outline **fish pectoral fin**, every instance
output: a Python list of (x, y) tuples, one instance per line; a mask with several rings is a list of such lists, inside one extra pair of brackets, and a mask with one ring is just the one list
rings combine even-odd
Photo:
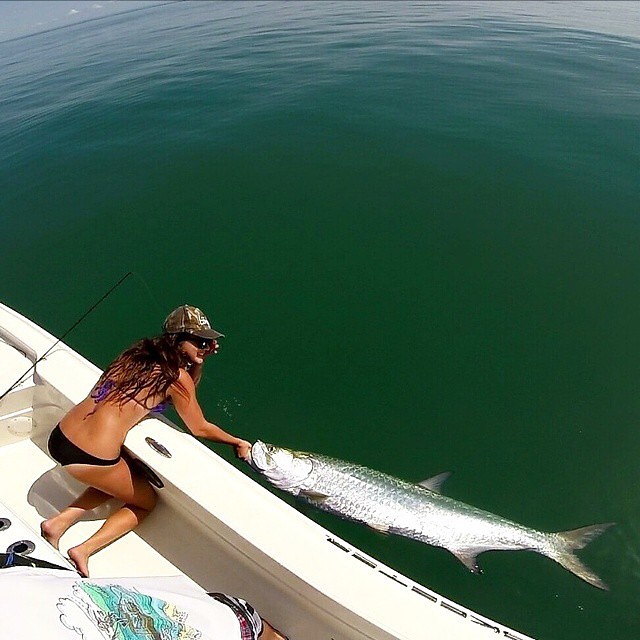
[(328, 495), (323, 493), (310, 490), (303, 490), (305, 489), (299, 491), (299, 496), (303, 497), (313, 502), (318, 502), (322, 503), (330, 497)]
[(419, 483), (419, 486), (437, 493), (441, 493), (442, 486), (447, 479), (452, 475), (451, 472), (444, 472), (423, 481)]
[(451, 552), (473, 573), (478, 574), (483, 573), (477, 562), (477, 556), (482, 550), (470, 548), (461, 550), (453, 551)]
[(384, 524), (375, 522), (367, 522), (367, 525), (374, 530), (382, 534), (386, 535), (390, 535), (390, 529), (389, 525)]

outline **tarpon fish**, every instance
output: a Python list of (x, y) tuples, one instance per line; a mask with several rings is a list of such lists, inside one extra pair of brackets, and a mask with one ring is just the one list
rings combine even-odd
[(361, 522), (382, 533), (400, 535), (446, 549), (456, 556), (471, 572), (478, 573), (477, 555), (490, 550), (531, 550), (550, 558), (588, 583), (602, 589), (608, 586), (575, 555), (574, 551), (584, 547), (614, 523), (597, 524), (569, 531), (550, 533), (535, 530), (441, 494), (441, 486), (450, 474), (446, 472), (416, 485), (372, 469), (316, 454), (294, 451), (258, 441), (252, 446), (250, 464), (273, 485), (321, 509), (350, 520)]

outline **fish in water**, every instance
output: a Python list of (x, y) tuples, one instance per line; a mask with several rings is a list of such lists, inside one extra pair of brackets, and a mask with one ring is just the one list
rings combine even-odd
[(549, 533), (535, 530), (440, 494), (441, 486), (450, 474), (443, 473), (417, 485), (362, 466), (316, 454), (296, 451), (257, 441), (252, 446), (249, 464), (273, 485), (321, 509), (351, 520), (362, 522), (380, 532), (397, 534), (450, 550), (471, 572), (478, 573), (477, 555), (490, 550), (531, 550), (547, 556), (588, 583), (602, 589), (608, 586), (574, 554), (614, 523), (592, 525), (569, 531)]

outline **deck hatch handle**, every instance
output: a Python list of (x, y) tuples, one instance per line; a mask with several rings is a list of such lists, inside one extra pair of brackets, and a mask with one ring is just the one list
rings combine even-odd
[(161, 455), (168, 458), (172, 458), (172, 455), (168, 449), (163, 445), (154, 439), (150, 437), (146, 437), (145, 440), (148, 445), (155, 451)]

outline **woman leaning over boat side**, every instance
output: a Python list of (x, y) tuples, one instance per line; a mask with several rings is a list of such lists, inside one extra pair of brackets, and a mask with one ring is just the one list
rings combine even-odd
[(200, 378), (205, 358), (217, 350), (217, 339), (223, 335), (213, 329), (205, 315), (195, 307), (184, 305), (171, 312), (165, 321), (162, 335), (141, 340), (120, 354), (106, 369), (88, 397), (69, 411), (51, 433), (48, 446), (50, 454), (74, 478), (88, 486), (81, 496), (57, 515), (41, 524), (42, 535), (57, 549), (60, 536), (87, 512), (113, 497), (124, 502), (122, 507), (108, 517), (101, 528), (86, 541), (68, 551), (69, 557), (83, 576), (88, 576), (88, 560), (90, 556), (133, 529), (154, 509), (158, 497), (147, 480), (134, 472), (122, 454), (122, 447), (128, 431), (151, 412), (161, 410), (170, 400), (189, 430), (196, 436), (233, 446), (237, 456), (244, 459), (249, 455), (251, 444), (246, 441), (229, 434), (205, 418), (196, 396), (196, 385)]

